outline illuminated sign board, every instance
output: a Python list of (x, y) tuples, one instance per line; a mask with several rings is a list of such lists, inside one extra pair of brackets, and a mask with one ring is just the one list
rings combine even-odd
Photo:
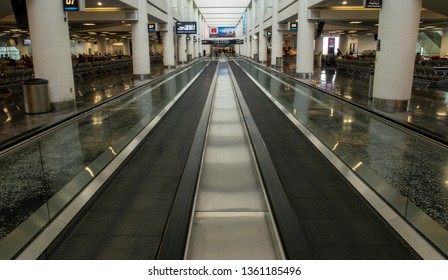
[(364, 8), (382, 8), (382, 0), (364, 0)]
[(210, 30), (210, 37), (213, 38), (225, 38), (236, 37), (235, 27), (211, 27)]
[(155, 32), (156, 30), (156, 24), (154, 23), (149, 23), (148, 26), (148, 31), (151, 32)]
[(290, 28), (288, 28), (292, 31), (297, 31), (298, 23), (296, 22), (291, 22), (290, 24)]
[(196, 34), (196, 22), (176, 22), (176, 34)]
[(62, 0), (63, 2), (63, 7), (64, 11), (84, 11), (85, 7), (85, 0)]
[(202, 45), (227, 45), (240, 44), (244, 44), (244, 41), (241, 39), (233, 39), (229, 40), (202, 40)]

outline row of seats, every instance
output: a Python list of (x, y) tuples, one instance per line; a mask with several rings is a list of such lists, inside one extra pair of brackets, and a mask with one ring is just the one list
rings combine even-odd
[(24, 81), (25, 80), (33, 78), (34, 73), (34, 69), (32, 68), (25, 68), (21, 69), (5, 70), (4, 72), (0, 73), (0, 84), (2, 85), (7, 84), (11, 84), (20, 83)]
[(444, 68), (446, 69), (440, 68), (443, 66), (423, 65), (416, 64), (414, 70), (414, 78), (424, 80), (428, 82), (427, 86), (434, 82), (438, 82), (448, 78), (447, 73), (448, 75), (448, 67)]
[[(73, 69), (74, 77), (80, 79), (93, 77), (94, 75), (109, 74), (117, 72), (130, 70), (128, 69), (132, 67), (132, 59), (123, 59), (121, 60), (115, 60), (99, 61), (91, 63), (80, 63), (73, 65)], [(24, 68), (20, 69), (6, 70), (0, 74), (0, 85), (6, 85), (17, 84), (21, 83), (26, 80), (30, 79), (34, 77), (34, 68)]]
[(127, 70), (132, 67), (132, 59), (121, 59), (119, 60), (114, 60), (96, 61), (92, 63), (88, 62), (82, 63), (78, 63), (73, 66), (73, 71), (75, 78), (83, 79), (84, 78), (89, 78), (100, 75), (105, 74), (109, 74), (123, 71)]
[(363, 78), (367, 78), (369, 75), (374, 73), (374, 64), (368, 61), (352, 60), (353, 61), (347, 60), (336, 60), (336, 64), (338, 72), (342, 72), (353, 75), (359, 75), (365, 77)]
[[(427, 81), (428, 85), (434, 82), (438, 82), (445, 79), (448, 79), (448, 61), (444, 60), (436, 60), (432, 61), (427, 61), (424, 65), (416, 64), (414, 71), (414, 78)], [(373, 74), (375, 65), (373, 63), (366, 61), (355, 61), (343, 60), (336, 60), (336, 63), (338, 72), (341, 72), (353, 75), (359, 75), (363, 76), (367, 78), (369, 74)]]
[(445, 60), (429, 60), (423, 61), (422, 60), (421, 65), (429, 66), (444, 67), (448, 67), (448, 60), (444, 59)]

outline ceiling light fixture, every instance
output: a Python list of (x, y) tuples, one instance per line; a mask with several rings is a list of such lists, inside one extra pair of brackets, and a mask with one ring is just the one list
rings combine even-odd
[(97, 24), (93, 23), (83, 23), (84, 26), (94, 26)]
[(343, 1), (342, 4), (343, 5), (347, 5), (347, 1)]
[(97, 4), (98, 6), (102, 6), (102, 2), (97, 2)]
[(361, 21), (352, 21), (348, 23), (352, 24), (360, 24), (363, 22)]

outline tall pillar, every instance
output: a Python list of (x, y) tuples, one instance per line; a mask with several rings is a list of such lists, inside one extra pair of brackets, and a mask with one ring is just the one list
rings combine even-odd
[(148, 21), (147, 0), (138, 0), (138, 21), (132, 24), (132, 46), (133, 72), (134, 76), (139, 79), (146, 79), (150, 78), (150, 67), (149, 44), (149, 40), (147, 23)]
[(308, 0), (299, 0), (298, 25), (297, 42), (296, 71), (297, 77), (307, 79), (311, 78), (313, 73), (314, 51), (314, 23), (308, 20)]
[(412, 91), (413, 76), (415, 59), (415, 51), (418, 35), (421, 10), (422, 4), (422, 0), (395, 0), (393, 1), (383, 1), (383, 6), (380, 12), (378, 37), (380, 49), (376, 54), (375, 74), (373, 96), (373, 106), (377, 109), (388, 112), (392, 112), (407, 111)]
[[(48, 88), (50, 101), (54, 110), (69, 109), (75, 108), (75, 91), (71, 57), (68, 23), (66, 20), (66, 14), (63, 10), (62, 1), (44, 0), (26, 0), (30, 36), (33, 44), (32, 48), (34, 69), (35, 77), (45, 79), (49, 81)], [(49, 47), (49, 42), (58, 46), (55, 48)]]
[[(187, 39), (187, 53), (188, 57), (194, 58), (194, 40), (193, 40), (195, 35), (191, 34), (193, 35), (188, 35), (189, 39), (188, 41)], [(187, 12), (186, 19), (188, 19), (188, 21), (194, 21), (193, 12), (193, 0), (188, 0), (187, 3)]]
[(264, 29), (264, 23), (265, 3), (267, 2), (263, 0), (258, 3), (260, 3), (260, 7), (258, 11), (259, 15), (260, 13), (260, 18), (259, 27), (260, 25), (258, 42), (259, 46), (258, 48), (259, 52), (259, 62), (263, 64), (267, 64), (267, 35), (265, 30)]
[(131, 51), (130, 53), (130, 43), (128, 39), (123, 39), (123, 55), (127, 55), (126, 56), (130, 55)]
[(102, 56), (106, 55), (107, 52), (106, 39), (104, 36), (99, 36), (97, 39), (98, 53), (101, 57)]
[(314, 55), (317, 56), (317, 67), (320, 68), (321, 68), (322, 64), (323, 44), (323, 38), (324, 37), (320, 36), (316, 38), (315, 37), (315, 42)]
[(440, 52), (440, 57), (448, 57), (448, 30), (443, 30), (442, 39), (441, 47)]
[[(259, 53), (258, 47), (259, 47), (258, 43), (259, 37), (259, 35), (254, 33), (254, 35), (252, 35), (252, 49), (251, 54), (252, 52), (252, 58), (256, 59), (255, 58), (255, 55), (258, 55)], [(255, 38), (256, 36), (256, 40)]]
[(283, 32), (279, 31), (278, 16), (278, 7), (279, 1), (273, 1), (272, 16), (272, 33), (271, 42), (272, 46), (271, 53), (271, 66), (276, 66), (276, 60), (278, 57), (282, 58), (283, 56)]
[(339, 37), (339, 48), (343, 54), (344, 55), (347, 53), (345, 52), (349, 52), (348, 39), (348, 35), (344, 34), (341, 34)]
[(174, 29), (173, 8), (172, 1), (167, 1), (167, 17), (166, 30), (167, 30), (163, 35), (163, 63), (165, 68), (174, 68), (176, 67), (175, 56), (176, 58), (175, 52), (174, 33)]
[[(179, 35), (178, 38), (178, 46), (179, 64), (183, 64), (187, 63), (187, 42), (186, 35)], [(187, 2), (186, 1), (188, 0), (180, 0), (180, 5), (179, 9), (181, 16), (182, 21), (185, 21), (186, 17), (185, 10)]]

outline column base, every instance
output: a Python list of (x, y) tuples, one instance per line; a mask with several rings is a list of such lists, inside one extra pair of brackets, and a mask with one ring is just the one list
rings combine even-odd
[(166, 65), (165, 64), (164, 69), (175, 69), (178, 68), (174, 65)]
[(380, 110), (384, 112), (390, 113), (405, 112), (409, 111), (410, 101), (408, 100), (402, 100), (382, 99), (373, 97), (373, 108), (376, 109)]
[(55, 102), (51, 102), (51, 105), (52, 111), (57, 111), (55, 112), (62, 111), (70, 111), (75, 109), (76, 108), (76, 104), (75, 100), (68, 100), (70, 101)]
[(267, 61), (259, 61), (258, 63), (260, 64), (267, 65)]
[(149, 74), (134, 74), (133, 77), (135, 80), (146, 80), (151, 78), (151, 75)]
[(312, 72), (310, 73), (296, 73), (296, 77), (300, 79), (311, 79), (313, 78), (313, 74)]

